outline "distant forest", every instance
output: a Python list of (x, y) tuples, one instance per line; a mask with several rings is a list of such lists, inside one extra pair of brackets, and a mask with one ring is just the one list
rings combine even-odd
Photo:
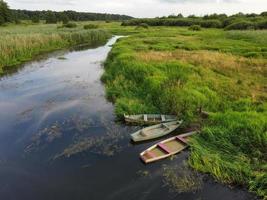
[(197, 26), (205, 28), (223, 28), (227, 30), (236, 30), (259, 29), (267, 29), (267, 12), (263, 12), (260, 14), (250, 14), (238, 13), (234, 15), (228, 16), (225, 14), (216, 14), (206, 15), (202, 17), (192, 15), (185, 17), (181, 14), (175, 15), (171, 15), (167, 17), (148, 18), (127, 20), (122, 23), (122, 25), (127, 26), (141, 26), (145, 27), (150, 26)]
[(132, 17), (125, 15), (112, 14), (96, 13), (83, 12), (69, 11), (58, 12), (52, 11), (38, 11), (18, 10), (11, 10), (16, 19), (23, 20), (33, 20), (37, 18), (40, 20), (46, 20), (48, 17), (53, 16), (58, 20), (56, 21), (62, 21), (62, 18), (67, 18), (72, 21), (95, 21), (99, 20), (110, 21), (116, 21), (127, 20), (132, 19)]
[(0, 1), (0, 25), (2, 25), (6, 23), (10, 23), (14, 22), (19, 24), (21, 20), (30, 20), (35, 23), (39, 23), (40, 20), (45, 20), (47, 24), (48, 23), (55, 23), (59, 22), (68, 23), (68, 21), (95, 21), (99, 20), (104, 21), (120, 21), (132, 19), (132, 17), (125, 15), (111, 14), (82, 12), (68, 11), (57, 12), (53, 11), (38, 11), (18, 10), (10, 9), (8, 5), (5, 1), (1, 0)]

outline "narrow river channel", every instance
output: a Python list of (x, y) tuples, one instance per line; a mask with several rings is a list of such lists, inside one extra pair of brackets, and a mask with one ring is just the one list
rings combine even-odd
[[(184, 152), (170, 159), (146, 166), (140, 161), (138, 156), (141, 151), (152, 145), (156, 141), (135, 145), (130, 143), (130, 133), (139, 127), (129, 127), (115, 122), (114, 109), (113, 105), (105, 99), (105, 90), (100, 80), (103, 70), (103, 63), (113, 45), (119, 37), (113, 37), (106, 45), (92, 49), (78, 49), (67, 51), (60, 51), (50, 54), (45, 58), (25, 64), (17, 71), (4, 76), (0, 80), (0, 200), (7, 200), (131, 200), (155, 200), (159, 199), (202, 200), (248, 200), (256, 198), (241, 188), (231, 188), (217, 183), (208, 176), (194, 174), (193, 180), (197, 181), (198, 187), (191, 191), (186, 188), (187, 192), (178, 191), (172, 187), (166, 178), (166, 168), (179, 171), (184, 169), (183, 165), (188, 156), (188, 152)], [(183, 176), (184, 172), (178, 172)]]

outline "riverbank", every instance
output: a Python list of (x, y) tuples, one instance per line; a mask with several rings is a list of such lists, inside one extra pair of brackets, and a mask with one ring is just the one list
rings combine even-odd
[[(202, 133), (193, 139), (189, 162), (192, 167), (206, 173), (210, 173), (218, 180), (228, 184), (243, 185), (263, 198), (267, 197), (266, 185), (267, 139), (266, 135), (267, 127), (267, 106), (266, 102), (267, 98), (266, 84), (267, 65), (266, 54), (262, 50), (267, 44), (266, 31), (225, 31), (213, 29), (196, 32), (183, 28), (158, 27), (138, 30), (139, 32), (121, 40), (114, 46), (105, 64), (106, 70), (102, 78), (106, 86), (107, 97), (115, 104), (115, 112), (119, 118), (125, 113), (129, 114), (146, 113), (160, 113), (177, 114), (184, 118), (188, 126), (192, 123), (198, 123), (202, 128)], [(203, 122), (199, 117), (197, 112), (200, 108), (213, 113), (208, 120)]]
[(96, 45), (102, 45), (111, 37), (110, 33), (102, 29), (86, 30), (83, 29), (83, 24), (79, 24), (77, 28), (59, 28), (59, 25), (46, 25), (48, 24), (30, 25), (25, 24), (23, 25), (14, 25), (6, 27), (1, 27), (0, 32), (1, 39), (0, 42), (0, 75), (5, 69), (9, 69), (16, 65), (20, 64), (24, 62), (32, 59), (36, 56), (46, 52), (50, 52), (55, 50), (67, 48), (77, 45), (84, 44), (91, 46)]

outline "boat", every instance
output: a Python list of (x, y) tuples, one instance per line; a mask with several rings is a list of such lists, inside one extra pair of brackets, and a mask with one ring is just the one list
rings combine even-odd
[(146, 150), (140, 154), (140, 158), (144, 161), (142, 162), (149, 163), (153, 162), (169, 157), (182, 151), (188, 147), (188, 141), (190, 137), (191, 136), (199, 132), (195, 131), (192, 131), (194, 132), (191, 132), (173, 137), (170, 138), (160, 142), (154, 145)]
[(171, 122), (163, 123), (147, 127), (140, 130), (132, 134), (131, 133), (131, 137), (134, 142), (138, 142), (142, 141), (149, 140), (161, 137), (166, 135), (172, 132), (176, 129), (182, 124), (182, 120), (180, 121), (176, 120)]
[(153, 114), (149, 114), (131, 115), (125, 115), (124, 113), (124, 118), (126, 123), (138, 124), (145, 125), (154, 125), (156, 124), (168, 122), (177, 120), (177, 117), (174, 115), (169, 115)]

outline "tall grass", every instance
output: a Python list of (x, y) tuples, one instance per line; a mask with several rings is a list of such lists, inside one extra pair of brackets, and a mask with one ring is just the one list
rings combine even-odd
[(248, 112), (228, 112), (222, 113), (213, 114), (209, 117), (209, 121), (202, 130), (202, 134), (194, 138), (192, 142), (192, 150), (190, 158), (190, 165), (203, 172), (208, 172), (213, 174), (218, 179), (226, 183), (242, 184), (247, 185), (251, 191), (256, 191), (258, 194), (267, 198), (267, 181), (266, 177), (267, 169), (267, 117), (266, 113)]
[[(80, 27), (73, 30), (61, 29), (57, 29), (57, 27), (53, 25), (39, 25), (35, 26), (31, 26), (21, 27), (19, 30), (18, 27), (9, 27), (4, 29), (0, 31), (1, 38), (0, 43), (0, 74), (4, 67), (7, 68), (33, 58), (35, 56), (41, 53), (63, 48), (75, 45), (82, 44), (95, 45), (93, 44), (103, 43), (110, 37), (109, 33), (103, 30), (84, 30)], [(38, 31), (38, 27), (40, 28)]]
[(255, 192), (260, 196), (267, 197), (266, 186), (267, 124), (267, 89), (267, 63), (265, 51), (266, 40), (262, 41), (260, 37), (266, 37), (262, 31), (249, 31), (241, 32), (237, 31), (225, 32), (221, 30), (210, 29), (197, 32), (190, 31), (184, 28), (156, 27), (150, 27), (149, 30), (140, 29), (138, 33), (122, 39), (114, 46), (105, 64), (106, 70), (102, 78), (106, 85), (107, 97), (115, 103), (116, 113), (119, 117), (126, 113), (130, 114), (143, 113), (172, 113), (184, 118), (187, 124), (200, 121), (197, 110), (201, 109), (216, 113), (207, 121), (200, 125), (204, 127), (200, 135), (192, 141), (192, 152), (190, 158), (191, 166), (203, 172), (210, 173), (219, 180), (225, 183), (246, 185), (250, 190)]

